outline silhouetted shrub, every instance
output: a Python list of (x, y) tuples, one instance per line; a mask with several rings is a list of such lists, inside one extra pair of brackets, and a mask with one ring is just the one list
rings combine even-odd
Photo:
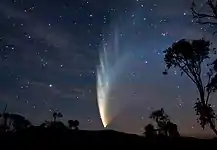
[(73, 129), (72, 128), (76, 130), (79, 130), (78, 125), (79, 127), (79, 121), (77, 120), (68, 120), (68, 121), (69, 128)]

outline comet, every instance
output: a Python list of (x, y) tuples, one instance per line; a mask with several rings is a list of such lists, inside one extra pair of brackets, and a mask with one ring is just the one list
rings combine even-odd
[[(102, 123), (104, 127), (108, 127), (107, 126), (111, 121), (115, 114), (115, 109), (113, 108), (110, 108), (112, 100), (113, 100), (111, 96), (111, 89), (113, 85), (114, 87), (115, 80), (117, 73), (117, 68), (116, 70), (118, 59), (118, 41), (117, 34), (115, 34), (114, 40), (110, 41), (110, 43), (104, 43), (101, 50), (100, 49), (99, 60), (99, 65), (97, 68), (97, 99), (99, 111)], [(112, 113), (111, 114), (111, 109), (112, 109)]]
[(125, 51), (124, 51), (123, 47), (126, 45), (121, 45), (121, 40), (119, 37), (118, 27), (116, 26), (114, 29), (113, 36), (109, 36), (109, 38), (106, 42), (102, 43), (102, 47), (99, 51), (99, 64), (97, 67), (97, 82), (96, 86), (97, 94), (97, 100), (100, 117), (103, 125), (106, 128), (126, 105), (128, 105), (126, 101), (122, 100), (121, 96), (123, 96), (123, 91), (121, 94), (120, 87), (124, 87), (122, 80), (123, 82), (123, 73), (129, 65), (127, 65), (131, 56), (131, 54)]
[(100, 54), (100, 64), (98, 68), (97, 69), (97, 98), (99, 111), (103, 126), (106, 127), (108, 125), (109, 121), (110, 120), (106, 117), (108, 116), (107, 111), (107, 106), (110, 87), (108, 72), (108, 65), (106, 51), (105, 46), (104, 49), (103, 53)]

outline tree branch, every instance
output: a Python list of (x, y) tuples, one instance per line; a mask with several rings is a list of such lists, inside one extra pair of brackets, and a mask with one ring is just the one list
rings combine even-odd
[[(217, 22), (214, 21), (217, 20), (217, 2), (215, 6), (213, 0), (207, 0), (207, 4), (210, 9), (211, 9), (212, 13), (213, 14), (206, 13), (202, 13), (198, 12), (195, 8), (196, 7), (194, 2), (193, 1), (191, 9), (193, 17), (194, 18), (198, 19), (197, 20), (196, 22), (203, 25), (205, 24), (214, 25), (212, 26), (217, 26)], [(213, 19), (209, 21), (206, 20), (209, 19)], [(214, 35), (217, 31), (213, 33)]]
[(193, 6), (191, 7), (193, 18), (217, 18), (217, 15), (215, 15), (204, 13), (200, 13), (196, 11), (195, 6)]
[(184, 60), (188, 63), (185, 63), (188, 68), (188, 69), (193, 76), (195, 81), (195, 83), (200, 94), (202, 104), (203, 103), (205, 103), (205, 92), (203, 84), (201, 77), (201, 73), (200, 75), (196, 70), (197, 70), (199, 69), (194, 70), (194, 68), (197, 68), (202, 66), (198, 66), (194, 64), (191, 64), (195, 66), (193, 66), (193, 70), (192, 68), (188, 62), (187, 60)]
[(212, 10), (213, 14), (217, 17), (217, 11), (215, 6), (214, 5), (212, 0), (208, 0), (207, 4), (209, 5)]
[(207, 106), (209, 99), (210, 95), (212, 91), (213, 90), (210, 90), (206, 93), (208, 93), (206, 99), (205, 103)]
[(179, 64), (181, 63), (177, 63), (177, 64), (183, 72), (185, 72), (188, 77), (196, 84), (197, 84), (193, 77), (189, 75), (191, 74), (188, 73), (188, 70), (187, 72), (185, 68), (184, 70), (184, 67)]
[(207, 21), (201, 21), (200, 19), (196, 22), (203, 25), (208, 24), (212, 25), (217, 26), (217, 22)]
[[(206, 104), (208, 103), (209, 98), (212, 91), (212, 88), (207, 91)], [(207, 86), (210, 84), (212, 75), (210, 74), (208, 78), (208, 81)]]
[(192, 8), (192, 10), (191, 8), (192, 12), (193, 18), (200, 18), (198, 19), (205, 18), (215, 18), (217, 17), (210, 14), (201, 13), (201, 14), (197, 12), (195, 12), (197, 11)]

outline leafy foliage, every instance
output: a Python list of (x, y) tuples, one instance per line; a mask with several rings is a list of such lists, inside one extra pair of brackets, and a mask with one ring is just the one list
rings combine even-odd
[(145, 127), (145, 135), (149, 137), (152, 137), (157, 135), (158, 136), (168, 136), (175, 137), (179, 136), (179, 134), (178, 130), (177, 125), (171, 122), (168, 115), (165, 113), (163, 108), (162, 108), (159, 110), (153, 111), (150, 116), (151, 119), (155, 120), (155, 121), (157, 124), (158, 128), (156, 129), (150, 124)]
[(170, 69), (172, 67), (180, 67), (181, 70), (185, 72), (190, 71), (188, 72), (197, 73), (199, 74), (201, 70), (201, 64), (204, 60), (209, 58), (210, 48), (209, 48), (211, 43), (209, 41), (205, 41), (204, 39), (190, 41), (190, 42), (184, 39), (181, 40), (173, 44), (172, 47), (169, 48), (164, 51), (165, 55), (165, 56), (164, 60), (167, 66), (167, 69)]
[(79, 122), (78, 120), (68, 120), (68, 124), (70, 128), (74, 128), (74, 129), (78, 130)]
[(160, 122), (165, 123), (169, 121), (169, 118), (167, 114), (165, 113), (163, 108), (162, 108), (159, 110), (153, 111), (150, 116), (151, 119), (154, 119), (158, 124)]
[(215, 127), (215, 122), (216, 116), (214, 111), (212, 107), (211, 108), (211, 104), (204, 105), (198, 100), (195, 104), (194, 109), (195, 107), (196, 115), (200, 116), (198, 117), (198, 121), (203, 129), (204, 127), (205, 129), (205, 125), (209, 124), (210, 120)]
[(155, 120), (157, 124), (159, 129), (161, 130), (165, 130), (164, 129), (166, 125), (169, 121), (169, 118), (167, 114), (165, 113), (163, 108), (162, 108), (159, 110), (153, 111), (150, 116), (151, 119)]

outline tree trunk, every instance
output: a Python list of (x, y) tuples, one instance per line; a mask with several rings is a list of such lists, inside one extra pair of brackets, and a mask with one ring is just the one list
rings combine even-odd
[[(198, 90), (200, 94), (200, 98), (203, 105), (207, 105), (205, 101), (205, 95), (203, 90), (199, 90), (201, 89), (199, 87)], [(211, 121), (213, 120), (208, 119), (209, 124), (211, 129), (216, 135), (217, 137), (217, 129), (215, 128), (215, 124)]]
[(216, 130), (215, 126), (212, 121), (209, 120), (210, 127), (217, 136), (217, 128)]

